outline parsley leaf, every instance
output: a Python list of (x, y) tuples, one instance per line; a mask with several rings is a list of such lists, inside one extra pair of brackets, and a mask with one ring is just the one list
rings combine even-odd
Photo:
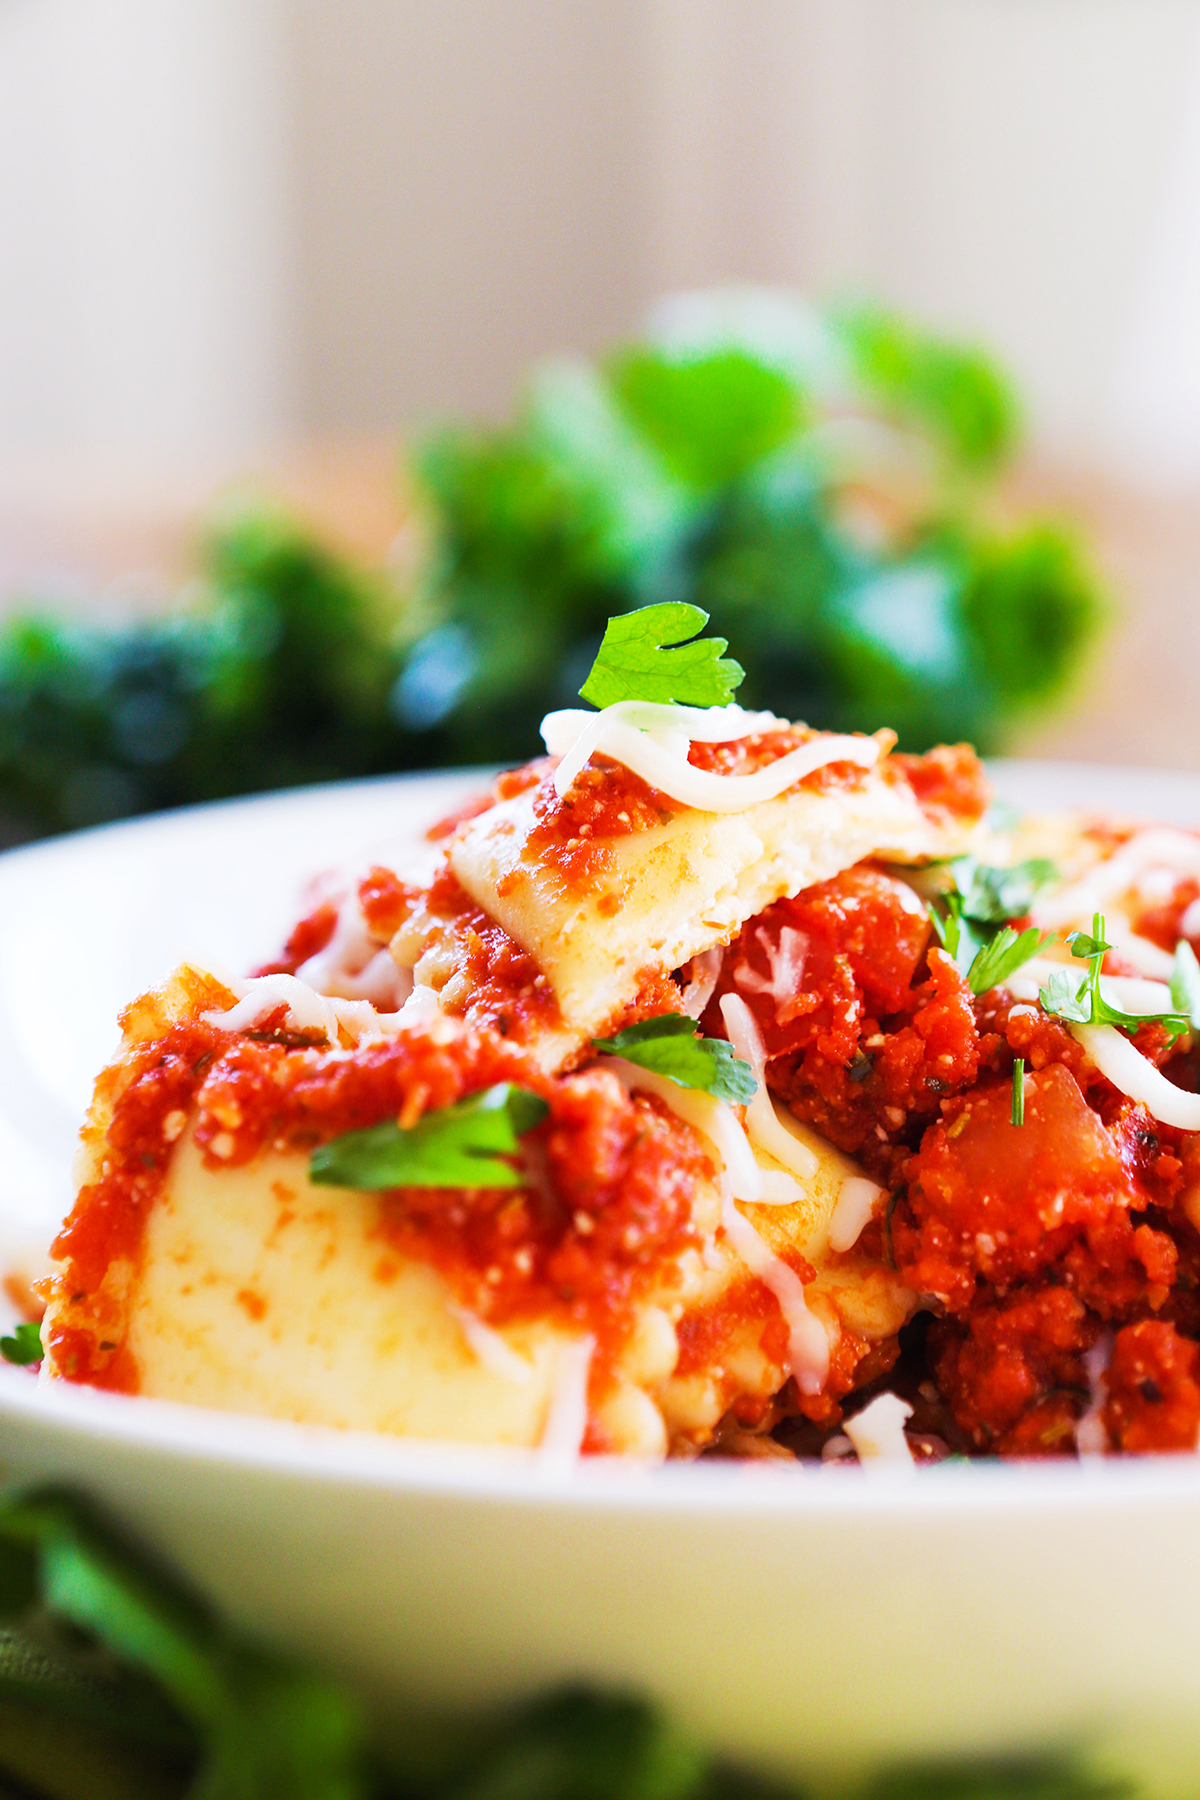
[(728, 705), (744, 674), (741, 665), (723, 655), (728, 643), (724, 638), (698, 638), (710, 616), (700, 608), (683, 602), (663, 602), (609, 619), (597, 657), (579, 696), (600, 709), (621, 701), (636, 700), (707, 707)]
[(1115, 1025), (1132, 1033), (1147, 1023), (1158, 1023), (1174, 1037), (1192, 1029), (1189, 1013), (1144, 1014), (1126, 1013), (1110, 1004), (1100, 990), (1101, 970), (1105, 954), (1111, 947), (1104, 939), (1104, 915), (1095, 914), (1091, 934), (1077, 930), (1065, 941), (1073, 956), (1088, 961), (1088, 969), (1081, 982), (1072, 970), (1055, 971), (1038, 995), (1045, 1012), (1072, 1022)]
[[(951, 864), (952, 886), (941, 895), (929, 914), (944, 949), (952, 956), (976, 993), (986, 992), (1016, 970), (1042, 947), (1049, 937), (1027, 931), (1019, 937), (1006, 925), (1008, 920), (1026, 915), (1036, 895), (1057, 876), (1055, 866), (1045, 859), (1034, 859), (1008, 867), (992, 867), (967, 856)], [(1005, 940), (1000, 949), (988, 954), (1001, 937)], [(1018, 942), (1022, 947), (1019, 954), (1014, 953)]]
[(748, 1064), (734, 1056), (731, 1045), (725, 1040), (699, 1036), (692, 1018), (672, 1013), (645, 1020), (618, 1033), (614, 1038), (593, 1040), (593, 1048), (621, 1057), (662, 1076), (683, 1087), (694, 1088), (733, 1103), (748, 1103), (757, 1091), (757, 1083)]
[(1007, 867), (995, 867), (977, 863), (973, 858), (966, 858), (955, 866), (963, 870), (967, 880), (958, 883), (963, 895), (963, 911), (967, 917), (982, 923), (1003, 924), (1012, 919), (1025, 916), (1039, 893), (1057, 878), (1057, 870), (1053, 863), (1043, 857)]
[(1180, 1013), (1188, 1016), (1194, 1029), (1200, 1026), (1200, 965), (1188, 941), (1181, 939), (1176, 948), (1174, 965), (1170, 983), (1172, 1003)]
[(42, 1360), (43, 1354), (39, 1325), (34, 1322), (24, 1322), (17, 1325), (11, 1336), (0, 1336), (0, 1355), (10, 1363), (22, 1366), (27, 1366)]
[(406, 1187), (518, 1187), (525, 1178), (508, 1159), (519, 1151), (519, 1138), (539, 1124), (549, 1110), (542, 1097), (506, 1081), (476, 1093), (455, 1104), (424, 1115), (414, 1126), (405, 1129), (392, 1121), (345, 1134), (312, 1152), (309, 1177), (314, 1183), (366, 1190)]
[(973, 993), (980, 995), (999, 985), (1039, 951), (1053, 934), (1039, 931), (1032, 926), (1019, 934), (1009, 926), (1004, 926), (973, 958), (967, 974), (967, 981)]

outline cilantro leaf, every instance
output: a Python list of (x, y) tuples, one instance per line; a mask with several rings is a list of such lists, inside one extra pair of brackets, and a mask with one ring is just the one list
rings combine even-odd
[(1095, 914), (1091, 934), (1078, 931), (1071, 933), (1065, 942), (1073, 955), (1088, 962), (1088, 970), (1081, 981), (1069, 971), (1055, 971), (1038, 995), (1045, 1012), (1072, 1022), (1115, 1025), (1132, 1033), (1148, 1023), (1159, 1024), (1175, 1038), (1191, 1029), (1191, 1017), (1185, 1012), (1157, 1014), (1126, 1013), (1112, 1005), (1103, 995), (1100, 984), (1104, 956), (1111, 947), (1104, 939), (1104, 915)]
[(1071, 1022), (1087, 1023), (1091, 1020), (1090, 999), (1086, 1002), (1082, 997), (1087, 991), (1086, 976), (1081, 982), (1077, 972), (1061, 969), (1052, 972), (1045, 986), (1039, 990), (1039, 1000), (1044, 1012)]
[(996, 867), (978, 863), (972, 858), (966, 858), (954, 867), (962, 869), (967, 881), (959, 883), (963, 896), (963, 910), (966, 916), (981, 923), (1001, 924), (1026, 915), (1038, 894), (1057, 878), (1056, 866), (1047, 859), (1039, 858), (1006, 867)]
[(39, 1325), (34, 1322), (24, 1322), (17, 1325), (11, 1336), (0, 1336), (0, 1353), (7, 1362), (25, 1367), (42, 1360), (43, 1354)]
[(757, 1083), (748, 1064), (736, 1057), (728, 1041), (699, 1036), (692, 1018), (674, 1013), (647, 1019), (618, 1033), (614, 1038), (592, 1040), (594, 1048), (622, 1058), (663, 1076), (680, 1086), (694, 1088), (733, 1103), (749, 1103), (757, 1090)]
[(310, 1178), (314, 1183), (366, 1190), (400, 1187), (518, 1187), (525, 1178), (508, 1159), (519, 1151), (519, 1138), (539, 1124), (549, 1110), (541, 1096), (507, 1081), (476, 1093), (455, 1104), (424, 1115), (413, 1127), (405, 1128), (390, 1120), (369, 1128), (346, 1133), (314, 1151), (310, 1159)]
[(1190, 1020), (1193, 1028), (1200, 1027), (1200, 965), (1188, 941), (1182, 938), (1177, 945), (1170, 984), (1172, 1002), (1178, 1012), (1187, 1016)]
[(663, 602), (609, 619), (597, 657), (579, 696), (600, 709), (627, 699), (707, 707), (728, 705), (745, 672), (739, 663), (723, 656), (728, 644), (724, 638), (698, 638), (709, 617), (701, 608), (682, 602)]
[(973, 993), (980, 995), (999, 985), (1040, 950), (1053, 934), (1030, 927), (1019, 934), (1009, 926), (1005, 926), (973, 958), (966, 978)]

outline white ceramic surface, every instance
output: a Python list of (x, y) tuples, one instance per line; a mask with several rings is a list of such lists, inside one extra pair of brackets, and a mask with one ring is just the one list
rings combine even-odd
[[(1111, 1742), (1165, 1793), (1191, 1794), (1190, 1766), (1200, 1733), (1200, 1458), (1035, 1467), (950, 1466), (911, 1478), (747, 1465), (639, 1468), (599, 1462), (565, 1472), (529, 1456), (501, 1456), (294, 1427), (34, 1382), (23, 1371), (0, 1367), (0, 1466), (7, 1477), (66, 1479), (88, 1490), (180, 1567), (245, 1627), (352, 1676), (386, 1708), (408, 1698), (455, 1707), (531, 1693), (578, 1676), (651, 1692), (714, 1748), (778, 1767), (841, 1771), (904, 1754), (1011, 1748), (1081, 1734)], [(438, 776), (347, 785), (196, 810), (80, 835), (0, 857), (0, 1212), (10, 1239), (46, 1232), (66, 1204), (73, 1128), (112, 1042), (116, 1008), (185, 955), (243, 969), (277, 947), (313, 871), (386, 858), (473, 786), (470, 776)], [(1019, 806), (1083, 804), (1200, 823), (1200, 778), (1147, 772), (1012, 764), (996, 766), (998, 791)]]

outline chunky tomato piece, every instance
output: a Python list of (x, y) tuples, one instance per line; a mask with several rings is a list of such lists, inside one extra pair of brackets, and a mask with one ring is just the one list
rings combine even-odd
[(1169, 1322), (1147, 1319), (1125, 1327), (1117, 1334), (1110, 1366), (1105, 1378), (1109, 1395), (1103, 1417), (1115, 1446), (1124, 1451), (1195, 1450), (1200, 1424), (1200, 1345), (1179, 1335)]

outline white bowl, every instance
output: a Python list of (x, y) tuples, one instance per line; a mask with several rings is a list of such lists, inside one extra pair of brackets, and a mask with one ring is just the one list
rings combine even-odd
[[(86, 1490), (173, 1562), (243, 1627), (349, 1676), (384, 1708), (409, 1699), (452, 1709), (506, 1700), (576, 1677), (653, 1694), (713, 1749), (763, 1766), (828, 1774), (913, 1755), (1018, 1749), (1076, 1738), (1107, 1742), (1160, 1793), (1191, 1793), (1190, 1760), (1200, 1741), (1200, 1458), (1021, 1466), (951, 1465), (910, 1476), (741, 1463), (645, 1468), (598, 1461), (567, 1470), (532, 1455), (497, 1454), (296, 1427), (30, 1380), (24, 1371), (0, 1367), (0, 1458), (7, 1478), (65, 1480)], [(67, 1206), (73, 1129), (113, 1040), (117, 1007), (185, 956), (243, 969), (276, 949), (316, 868), (389, 856), (479, 782), (459, 774), (358, 783), (183, 812), (66, 838), (0, 857), (0, 1152), (5, 1170), (0, 1217), (10, 1238), (46, 1236)], [(1020, 806), (1094, 805), (1188, 823), (1200, 820), (1200, 780), (1181, 774), (1003, 763), (994, 769), (1000, 794)]]

